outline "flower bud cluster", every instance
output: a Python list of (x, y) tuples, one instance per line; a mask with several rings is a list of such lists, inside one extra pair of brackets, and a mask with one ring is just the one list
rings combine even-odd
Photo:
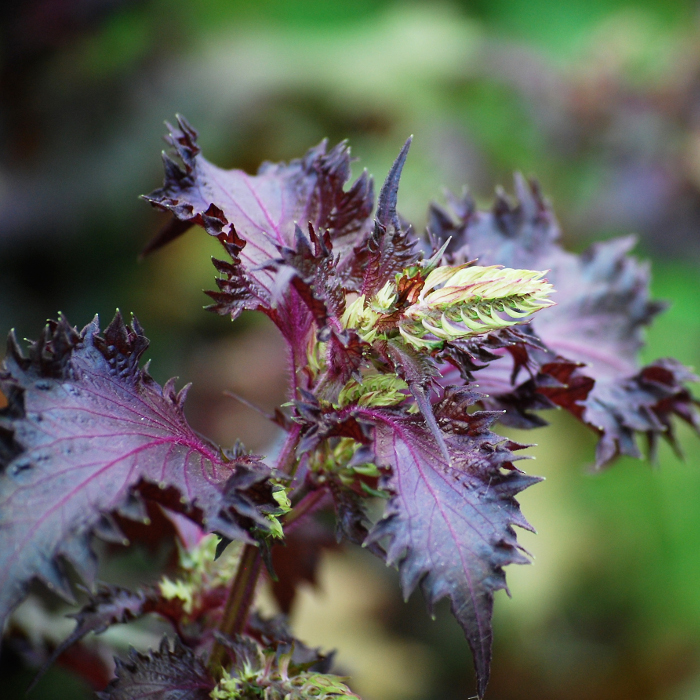
[(368, 300), (362, 295), (347, 306), (343, 319), (345, 327), (356, 329), (365, 341), (370, 342), (387, 336), (393, 329), (397, 329), (404, 341), (415, 348), (430, 350), (439, 349), (444, 343), (496, 331), (522, 322), (534, 313), (555, 303), (548, 298), (553, 290), (553, 286), (543, 279), (545, 272), (507, 268), (497, 265), (482, 267), (468, 263), (464, 265), (437, 267), (428, 274), (415, 301), (400, 308), (400, 289), (404, 275), (397, 276), (397, 280), (388, 282), (376, 295)]

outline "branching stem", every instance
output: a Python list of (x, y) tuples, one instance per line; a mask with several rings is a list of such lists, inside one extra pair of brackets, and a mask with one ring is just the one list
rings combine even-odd
[[(246, 544), (243, 550), (240, 561), (227, 598), (219, 630), (225, 637), (233, 637), (244, 632), (250, 608), (253, 602), (259, 576), (262, 569), (262, 558), (258, 545)], [(295, 470), (297, 464), (296, 451), (301, 432), (300, 426), (295, 426), (288, 434), (277, 459), (277, 468), (280, 472), (291, 473)], [(215, 640), (209, 663), (210, 670), (215, 676), (219, 676), (226, 663), (227, 653), (225, 645)]]
[(328, 496), (328, 492), (324, 487), (311, 492), (304, 496), (291, 511), (285, 517), (283, 523), (285, 531), (291, 526), (304, 516), (313, 511), (322, 504), (323, 500)]
[[(219, 630), (228, 637), (233, 637), (243, 632), (247, 621), (248, 612), (253, 599), (258, 577), (262, 567), (262, 560), (258, 546), (246, 544), (243, 551), (226, 603)], [(216, 640), (210, 659), (209, 666), (214, 674), (219, 675), (224, 665), (226, 657), (226, 649), (220, 642)]]

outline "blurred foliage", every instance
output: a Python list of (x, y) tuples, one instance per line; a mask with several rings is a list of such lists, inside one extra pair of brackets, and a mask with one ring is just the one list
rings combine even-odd
[[(157, 255), (137, 264), (137, 253), (163, 222), (135, 197), (158, 186), (162, 174), (157, 152), (163, 121), (181, 111), (200, 130), (203, 152), (220, 166), (255, 169), (261, 161), (295, 158), (320, 139), (350, 139), (360, 164), (381, 179), (408, 133), (415, 136), (399, 203), (404, 216), (422, 228), (429, 199), (467, 184), (483, 204), (498, 183), (509, 189), (513, 169), (536, 174), (555, 206), (568, 243), (576, 249), (613, 234), (638, 232), (642, 254), (654, 254), (654, 294), (673, 303), (651, 329), (644, 361), (671, 354), (687, 364), (700, 366), (700, 40), (697, 4), (659, 0), (479, 0), (456, 2), (390, 2), (386, 0), (203, 0), (195, 3), (184, 0), (24, 0), (5, 12), (0, 27), (0, 328), (35, 338), (45, 318), (63, 310), (74, 324), (87, 323), (96, 310), (109, 319), (115, 307), (136, 312), (152, 340), (153, 373), (160, 382), (175, 373), (195, 382), (189, 411), (194, 426), (225, 443), (240, 438), (262, 451), (275, 434), (220, 392), (229, 387), (271, 408), (282, 398), (284, 376), (275, 337), (267, 326), (245, 318), (233, 326), (200, 310), (214, 276), (209, 260), (217, 246), (195, 231)], [(688, 700), (700, 697), (700, 452), (685, 432), (685, 463), (663, 447), (655, 467), (626, 460), (604, 474), (590, 475), (594, 439), (565, 416), (553, 415), (551, 427), (516, 438), (540, 443), (527, 470), (547, 476), (546, 482), (522, 495), (523, 509), (541, 534), (521, 536), (537, 563), (508, 572), (513, 599), (499, 595), (496, 608), (496, 649), (490, 699)], [(339, 647), (338, 662), (369, 698), (463, 699), (472, 685), (470, 657), (459, 628), (441, 609), (431, 622), (418, 595), (403, 605), (395, 575), (359, 552), (350, 559), (330, 556), (320, 578), (328, 593), (306, 595), (293, 614), (305, 641)], [(2, 650), (3, 697), (20, 698), (32, 671), (17, 668), (42, 661), (18, 647)], [(35, 690), (36, 699), (87, 697), (85, 687), (57, 666)], [(153, 574), (154, 556), (137, 550), (102, 573), (123, 580)], [(137, 645), (153, 644), (154, 630), (141, 630), (130, 638)]]

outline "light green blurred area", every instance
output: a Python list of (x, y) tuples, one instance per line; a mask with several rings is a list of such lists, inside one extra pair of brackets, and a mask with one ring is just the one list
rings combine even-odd
[[(138, 266), (135, 254), (162, 222), (134, 197), (159, 185), (162, 121), (181, 111), (200, 132), (204, 155), (220, 166), (254, 169), (261, 160), (293, 159), (324, 137), (350, 140), (355, 156), (380, 182), (407, 136), (415, 135), (398, 202), (403, 216), (423, 229), (429, 201), (467, 185), (485, 207), (498, 183), (509, 191), (512, 171), (536, 174), (560, 219), (567, 244), (580, 252), (592, 240), (639, 230), (641, 257), (653, 256), (653, 296), (671, 301), (670, 309), (653, 323), (642, 361), (669, 356), (700, 368), (700, 233), (692, 217), (700, 183), (700, 117), (676, 104), (692, 97), (699, 65), (697, 8), (691, 2), (587, 0), (481, 0), (474, 2), (291, 1), (153, 0), (119, 10), (97, 28), (69, 42), (46, 63), (34, 89), (47, 114), (62, 118), (35, 160), (32, 188), (61, 194), (54, 216), (71, 235), (57, 242), (51, 258), (64, 272), (51, 293), (40, 293), (16, 271), (17, 261), (46, 253), (28, 236), (2, 250), (0, 324), (31, 337), (59, 307), (80, 325), (98, 309), (106, 321), (116, 306), (137, 313), (152, 341), (153, 373), (160, 381), (173, 374), (221, 388), (217, 380), (191, 375), (197, 353), (231, 335), (257, 332), (253, 321), (235, 327), (202, 311), (202, 289), (213, 287), (213, 243), (197, 230)], [(512, 600), (499, 593), (496, 603), (494, 675), (488, 697), (498, 699), (692, 700), (700, 697), (700, 441), (683, 425), (678, 429), (685, 462), (662, 444), (656, 465), (625, 459), (603, 474), (591, 474), (595, 438), (566, 415), (554, 414), (549, 428), (508, 434), (525, 443), (538, 442), (523, 469), (547, 478), (521, 496), (523, 510), (540, 534), (520, 536), (536, 563), (508, 571)], [(468, 648), (443, 605), (432, 623), (417, 593), (405, 607), (400, 600), (396, 577), (360, 552), (347, 559), (330, 558), (320, 577), (328, 585), (347, 586), (342, 598), (306, 593), (298, 617), (308, 643), (339, 646), (339, 660), (375, 700), (467, 698), (473, 686)], [(21, 195), (17, 169), (0, 168), (0, 203)], [(82, 93), (99, 94), (113, 92), (103, 112), (82, 104)], [(51, 694), (48, 683), (38, 688), (36, 698), (80, 697)]]

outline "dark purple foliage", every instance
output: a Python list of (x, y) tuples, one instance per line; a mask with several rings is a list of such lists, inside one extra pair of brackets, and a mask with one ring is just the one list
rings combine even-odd
[(399, 181), (411, 142), (410, 138), (404, 145), (388, 175), (380, 193), (374, 227), (354, 248), (354, 255), (350, 265), (351, 271), (349, 288), (367, 295), (374, 294), (399, 272), (416, 260), (417, 241), (410, 228), (403, 226), (397, 213), (397, 205)]
[(380, 485), (391, 494), (383, 517), (369, 535), (369, 543), (388, 537), (387, 562), (399, 566), (402, 587), (406, 598), (419, 583), (429, 607), (445, 596), (450, 599), (451, 609), (464, 631), (473, 653), (477, 672), (479, 696), (483, 695), (489, 675), (491, 656), (491, 621), (494, 591), (507, 587), (502, 566), (529, 563), (529, 559), (520, 551), (512, 525), (532, 529), (521, 513), (515, 495), (541, 479), (523, 473), (514, 468), (512, 450), (524, 447), (494, 434), (489, 428), (499, 416), (486, 412), (468, 413), (467, 409), (478, 397), (465, 390), (448, 391), (443, 401), (435, 407), (435, 414), (447, 444), (449, 462), (441, 457), (439, 447), (422, 419), (379, 410), (365, 412), (363, 417), (374, 422), (374, 448), (377, 463), (388, 469)]
[[(380, 485), (390, 496), (383, 516), (364, 540), (365, 546), (387, 541), (386, 563), (398, 565), (403, 591), (407, 598), (419, 583), (429, 607), (442, 598), (450, 597), (452, 611), (462, 627), (473, 651), (479, 682), (479, 691), (482, 695), (489, 675), (491, 655), (491, 621), (494, 591), (506, 587), (503, 566), (513, 563), (529, 563), (529, 559), (520, 551), (512, 525), (532, 530), (520, 511), (515, 495), (541, 479), (526, 475), (513, 466), (513, 451), (524, 447), (492, 432), (490, 428), (500, 415), (492, 412), (468, 413), (469, 409), (481, 396), (464, 388), (446, 391), (444, 399), (434, 406), (435, 418), (444, 438), (449, 459), (443, 457), (434, 435), (421, 416), (390, 408), (358, 408), (315, 415), (314, 435), (355, 435), (357, 424), (366, 425), (373, 459), (384, 470)], [(346, 527), (362, 527), (364, 512), (350, 509), (344, 501), (353, 492), (332, 489), (340, 515), (345, 511)]]
[(519, 175), (515, 181), (518, 200), (513, 204), (501, 193), (490, 212), (477, 211), (470, 197), (451, 201), (456, 220), (436, 206), (432, 207), (428, 230), (438, 243), (451, 238), (446, 257), (455, 263), (476, 258), (481, 265), (501, 264), (508, 267), (548, 270), (547, 279), (554, 285), (556, 305), (535, 317), (530, 326), (547, 348), (547, 352), (530, 352), (532, 378), (519, 384), (512, 381), (513, 357), (494, 363), (476, 377), (483, 391), (494, 397), (493, 406), (515, 412), (514, 424), (530, 428), (523, 413), (527, 409), (546, 408), (549, 401), (570, 411), (599, 434), (596, 462), (602, 468), (620, 455), (641, 456), (635, 437), (638, 432), (646, 436), (653, 450), (660, 435), (676, 446), (671, 418), (676, 415), (700, 431), (700, 420), (693, 400), (685, 385), (696, 380), (691, 372), (673, 360), (663, 359), (641, 369), (637, 356), (643, 344), (643, 330), (666, 305), (649, 298), (649, 267), (628, 255), (636, 240), (631, 236), (595, 244), (580, 256), (565, 251), (558, 242), (560, 233), (553, 214), (534, 182), (527, 183)]
[(158, 650), (145, 654), (132, 650), (126, 661), (116, 660), (116, 677), (104, 691), (98, 694), (99, 700), (210, 700), (210, 693), (215, 688), (215, 683), (202, 660), (176, 638), (172, 651), (168, 639), (164, 638)]
[(131, 518), (144, 517), (138, 490), (150, 484), (147, 496), (182, 510), (208, 530), (220, 532), (230, 538), (251, 540), (250, 530), (267, 525), (261, 506), (276, 507), (272, 497), (254, 488), (268, 477), (271, 470), (255, 458), (230, 459), (191, 430), (182, 413), (185, 391), (175, 393), (173, 380), (161, 388), (138, 363), (148, 344), (137, 322), (127, 327), (119, 314), (101, 335), (97, 319), (79, 332), (64, 319), (49, 324), (25, 357), (11, 336), (0, 380), (9, 404), (0, 415), (0, 437), (3, 450), (0, 474), (0, 624), (23, 597), (28, 583), (35, 577), (70, 600), (72, 595), (60, 561), (65, 558), (88, 583), (94, 579), (96, 562), (89, 543), (93, 533), (117, 541), (124, 539), (109, 514), (116, 513)]
[[(211, 236), (230, 235), (234, 229), (245, 245), (238, 254), (244, 269), (256, 283), (269, 303), (275, 288), (274, 273), (266, 268), (267, 263), (277, 258), (280, 247), (295, 248), (295, 224), (305, 227), (309, 223), (329, 232), (337, 254), (347, 254), (369, 225), (373, 204), (372, 180), (364, 173), (347, 192), (343, 189), (350, 175), (350, 151), (344, 143), (328, 151), (325, 141), (310, 150), (303, 158), (287, 164), (264, 163), (254, 177), (240, 170), (223, 170), (209, 163), (201, 154), (196, 142), (197, 134), (182, 117), (178, 119), (178, 128), (172, 128), (168, 141), (174, 148), (182, 164), (165, 157), (166, 177), (163, 187), (145, 198), (158, 208), (172, 212), (179, 221), (192, 225), (201, 225)], [(164, 238), (158, 238), (149, 245), (148, 252), (173, 239), (167, 233)], [(179, 234), (187, 229), (178, 227)]]
[(76, 627), (74, 631), (61, 646), (66, 646), (90, 633), (99, 634), (115, 624), (122, 624), (138, 618), (149, 612), (157, 609), (161, 598), (151, 589), (144, 589), (134, 592), (122, 587), (101, 585), (95, 595), (91, 595), (87, 604), (83, 606), (79, 612), (71, 615), (76, 621)]
[[(106, 700), (149, 698), (187, 700), (208, 698), (224, 668), (236, 677), (246, 665), (259, 675), (244, 681), (256, 697), (296, 697), (295, 673), (300, 683), (330, 682), (334, 694), (355, 697), (339, 680), (311, 678), (310, 671), (327, 673), (331, 660), (295, 641), (283, 624), (248, 615), (262, 558), (279, 577), (274, 590), (283, 609), (289, 610), (300, 581), (313, 582), (322, 550), (335, 546), (328, 533), (303, 517), (334, 504), (337, 538), (360, 544), (398, 568), (405, 596), (420, 586), (429, 608), (446, 596), (474, 654), (479, 697), (483, 697), (490, 673), (494, 593), (506, 587), (504, 566), (530, 561), (518, 543), (514, 526), (530, 529), (515, 496), (540, 479), (517, 470), (515, 452), (524, 447), (492, 432), (495, 421), (530, 429), (545, 424), (537, 410), (564, 407), (599, 434), (597, 463), (604, 466), (621, 454), (640, 456), (635, 437), (644, 433), (653, 448), (660, 435), (674, 443), (672, 416), (700, 428), (696, 404), (686, 385), (695, 377), (671, 358), (639, 367), (642, 330), (663, 307), (649, 299), (647, 268), (629, 256), (631, 238), (598, 244), (579, 257), (561, 249), (555, 219), (534, 185), (516, 178), (517, 203), (499, 194), (492, 212), (478, 212), (469, 197), (452, 201), (453, 213), (432, 207), (427, 241), (419, 239), (397, 212), (399, 181), (411, 140), (404, 145), (381, 189), (375, 214), (372, 181), (365, 173), (348, 188), (351, 155), (344, 142), (329, 151), (324, 142), (290, 164), (264, 164), (256, 175), (217, 168), (201, 156), (194, 130), (181, 117), (167, 139), (177, 161), (165, 156), (165, 184), (145, 199), (174, 217), (146, 249), (151, 252), (198, 224), (221, 242), (226, 259), (213, 261), (219, 275), (211, 309), (235, 319), (243, 310), (262, 311), (277, 325), (289, 348), (290, 409), (270, 417), (287, 433), (274, 470), (239, 448), (225, 452), (193, 433), (183, 417), (184, 390), (176, 394), (171, 380), (161, 389), (138, 363), (147, 343), (136, 321), (127, 327), (119, 314), (102, 334), (96, 320), (79, 333), (63, 319), (49, 325), (25, 358), (12, 337), (0, 380), (9, 405), (0, 413), (0, 622), (21, 601), (33, 577), (69, 597), (61, 562), (67, 559), (88, 583), (95, 577), (91, 535), (123, 540), (114, 518), (142, 518), (144, 498), (223, 536), (247, 542), (232, 584), (200, 582), (195, 611), (152, 586), (134, 592), (103, 585), (76, 616), (76, 629), (56, 653), (88, 633), (153, 612), (170, 620), (181, 639), (148, 655), (133, 653), (102, 696)], [(437, 292), (443, 303), (425, 299), (457, 272), (449, 267), (477, 260), (480, 266), (500, 265), (516, 270), (460, 270), (461, 282)], [(367, 519), (366, 498), (386, 498), (384, 516), (374, 524)], [(537, 316), (505, 329), (498, 313), (519, 311)], [(558, 306), (547, 308), (549, 286), (527, 270), (547, 270)], [(287, 485), (291, 510), (278, 492)], [(287, 547), (280, 546), (282, 525)]]
[(69, 615), (77, 621), (74, 631), (56, 648), (44, 664), (32, 683), (32, 687), (38, 683), (47, 669), (67, 650), (90, 633), (99, 634), (113, 625), (126, 623), (139, 618), (151, 612), (157, 612), (162, 601), (155, 589), (142, 589), (136, 592), (121, 587), (100, 585), (95, 595), (91, 595), (87, 604), (83, 606), (79, 612)]
[[(512, 525), (528, 527), (513, 496), (536, 480), (513, 469), (511, 450), (519, 447), (497, 437), (489, 428), (496, 419), (525, 428), (545, 424), (533, 411), (562, 406), (599, 432), (598, 464), (606, 464), (619, 454), (638, 454), (634, 433), (643, 431), (653, 444), (659, 433), (673, 440), (670, 419), (675, 414), (697, 425), (692, 398), (684, 385), (693, 375), (668, 359), (640, 370), (636, 358), (641, 342), (641, 329), (662, 307), (648, 298), (648, 270), (627, 255), (630, 239), (598, 245), (581, 257), (566, 252), (559, 246), (556, 222), (535, 186), (516, 179), (519, 201), (513, 205), (501, 194), (492, 212), (478, 212), (469, 198), (453, 201), (456, 218), (433, 206), (428, 233), (435, 251), (446, 243), (442, 264), (457, 264), (478, 258), (479, 264), (545, 270), (555, 287), (557, 305), (539, 314), (531, 325), (444, 344), (439, 352), (417, 351), (392, 332), (404, 308), (415, 299), (423, 284), (421, 243), (397, 213), (398, 184), (410, 141), (402, 149), (381, 190), (374, 221), (370, 226), (371, 192), (367, 187), (351, 235), (340, 236), (328, 214), (343, 197), (342, 187), (347, 178), (328, 178), (327, 159), (348, 158), (340, 146), (325, 155), (325, 144), (286, 166), (264, 166), (256, 178), (212, 167), (199, 154), (192, 131), (183, 121), (171, 137), (185, 170), (167, 164), (165, 186), (150, 197), (154, 204), (221, 237), (233, 264), (219, 264), (217, 311), (237, 314), (240, 308), (261, 308), (273, 318), (289, 343), (294, 367), (293, 397), (303, 430), (299, 454), (309, 454), (341, 437), (352, 437), (384, 471), (380, 486), (391, 494), (385, 515), (366, 542), (388, 539), (388, 561), (399, 564), (406, 593), (420, 583), (430, 604), (447, 595), (473, 649), (482, 694), (489, 674), (493, 592), (506, 586), (502, 566), (527, 560), (518, 550)], [(396, 311), (381, 321), (382, 338), (369, 344), (340, 323), (347, 293), (358, 292), (370, 297), (408, 267), (412, 270), (399, 284)], [(420, 415), (410, 412), (410, 400), (392, 408), (332, 407), (346, 381), (376, 370), (404, 378)], [(333, 494), (341, 530), (355, 540), (366, 532), (359, 491), (342, 487), (331, 473), (323, 481)], [(320, 375), (299, 371), (313, 335), (326, 346), (325, 366)], [(466, 406), (475, 401), (504, 412), (468, 414)], [(476, 379), (485, 397), (468, 389)]]

